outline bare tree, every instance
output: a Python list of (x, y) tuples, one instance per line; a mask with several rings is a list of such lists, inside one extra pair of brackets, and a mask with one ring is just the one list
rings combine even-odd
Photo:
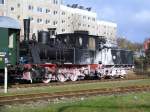
[(143, 49), (143, 43), (132, 42), (126, 39), (127, 38), (120, 37), (118, 38), (117, 39), (117, 43), (120, 48), (127, 49), (134, 51), (139, 51)]

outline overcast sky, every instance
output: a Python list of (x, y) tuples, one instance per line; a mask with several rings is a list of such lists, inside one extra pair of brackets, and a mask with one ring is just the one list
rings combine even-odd
[(114, 22), (116, 22), (118, 26), (118, 36), (122, 36), (127, 38), (133, 42), (143, 42), (145, 38), (146, 38), (150, 37), (150, 0), (64, 0), (64, 3), (67, 4), (71, 4), (76, 3), (82, 5), (86, 7), (92, 7), (92, 10), (98, 13), (98, 19), (102, 20), (106, 20)]

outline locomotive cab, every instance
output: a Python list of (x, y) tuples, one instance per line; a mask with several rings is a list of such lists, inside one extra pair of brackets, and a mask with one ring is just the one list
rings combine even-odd
[(18, 63), (19, 59), (18, 60), (19, 54), (19, 41), (20, 31), (20, 27), (19, 23), (15, 20), (9, 17), (1, 16), (0, 17), (0, 41), (1, 39), (0, 44), (0, 68), (1, 70), (4, 69), (5, 64), (4, 63), (4, 58), (8, 57), (8, 63), (11, 65), (16, 65)]

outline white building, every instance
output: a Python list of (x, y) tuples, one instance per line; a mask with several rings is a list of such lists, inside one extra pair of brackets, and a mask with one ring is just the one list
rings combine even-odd
[(115, 39), (117, 35), (116, 36), (117, 32), (117, 24), (105, 21), (97, 21), (98, 32), (97, 30), (98, 34), (98, 36), (103, 36), (111, 40), (115, 40)]
[(90, 35), (103, 36), (109, 39), (110, 40), (115, 40), (116, 35), (117, 31), (117, 25), (114, 23), (103, 21), (101, 21), (97, 20), (97, 16), (96, 12), (91, 11), (91, 8), (84, 8), (83, 6), (79, 6), (76, 4), (69, 6), (62, 5), (62, 0), (0, 0), (0, 15), (3, 15), (12, 17), (18, 20), (19, 20), (20, 23), (22, 27), (21, 29), (21, 33), (23, 36), (23, 19), (28, 18), (32, 19), (31, 20), (31, 24), (30, 33), (38, 33), (36, 32), (42, 30), (46, 30), (49, 28), (56, 28), (56, 30), (57, 34), (70, 33), (74, 33), (74, 31), (88, 31)]
[[(63, 29), (64, 27), (67, 34), (67, 32), (74, 33), (74, 31), (89, 31), (89, 34), (92, 35), (96, 35), (96, 24), (97, 26), (96, 22), (97, 14), (94, 12), (88, 11), (83, 9), (79, 9), (77, 5), (75, 8), (74, 8), (62, 5), (61, 4), (60, 9), (63, 15), (61, 15), (61, 18), (64, 18), (65, 22), (64, 24), (61, 24)], [(60, 32), (63, 33), (65, 32)]]

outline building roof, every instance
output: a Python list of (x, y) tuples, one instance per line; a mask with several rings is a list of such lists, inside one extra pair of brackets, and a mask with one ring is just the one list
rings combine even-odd
[(5, 16), (0, 16), (0, 27), (5, 28), (19, 29), (20, 29), (20, 25), (18, 21), (12, 18)]
[(94, 12), (90, 11), (77, 8), (68, 7), (63, 5), (60, 5), (60, 9), (64, 11), (65, 11), (75, 14), (79, 14), (88, 16), (97, 18), (97, 14)]
[(104, 25), (113, 27), (117, 27), (117, 24), (112, 22), (107, 21), (103, 21), (101, 20), (96, 22), (100, 25)]

